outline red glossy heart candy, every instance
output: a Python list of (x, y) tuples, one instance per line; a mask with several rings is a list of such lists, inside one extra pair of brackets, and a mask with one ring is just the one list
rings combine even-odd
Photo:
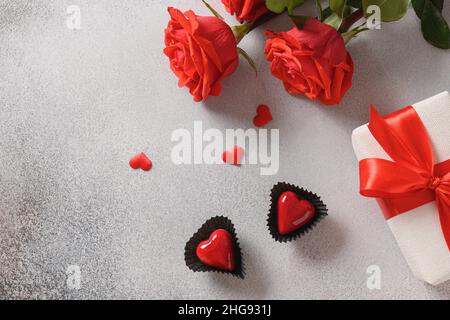
[(272, 116), (271, 112), (268, 106), (264, 104), (262, 104), (257, 107), (257, 113), (255, 117), (253, 118), (253, 122), (256, 127), (263, 127), (273, 119)]
[(300, 228), (310, 222), (314, 218), (315, 214), (315, 208), (309, 201), (300, 199), (297, 194), (291, 191), (287, 191), (282, 194), (278, 199), (278, 209), (277, 211), (278, 231), (281, 235), (285, 235), (290, 233)]
[(233, 240), (231, 234), (227, 230), (221, 229), (217, 229), (210, 235), (209, 239), (198, 244), (196, 251), (197, 256), (201, 262), (209, 266), (219, 269), (227, 271), (234, 271), (235, 267), (234, 253), (233, 244)]
[(131, 159), (129, 162), (130, 167), (136, 170), (137, 169), (141, 169), (145, 171), (149, 171), (151, 169), (152, 165), (152, 161), (142, 152)]
[(222, 155), (222, 159), (224, 163), (235, 165), (240, 165), (245, 152), (244, 149), (238, 146), (234, 146), (233, 150), (231, 151), (224, 151)]

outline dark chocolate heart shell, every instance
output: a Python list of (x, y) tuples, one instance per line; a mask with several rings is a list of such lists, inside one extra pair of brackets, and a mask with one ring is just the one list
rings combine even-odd
[[(270, 197), (272, 198), (267, 221), (267, 225), (270, 233), (275, 240), (279, 242), (285, 242), (294, 240), (302, 236), (314, 228), (318, 222), (328, 215), (328, 211), (326, 206), (318, 195), (298, 186), (283, 182), (279, 182), (272, 188)], [(279, 233), (278, 228), (278, 200), (283, 193), (288, 191), (294, 192), (300, 200), (301, 199), (309, 201), (315, 207), (315, 215), (308, 223), (289, 233), (284, 235)]]
[[(190, 239), (186, 244), (185, 249), (185, 261), (188, 268), (195, 272), (218, 272), (231, 274), (242, 279), (244, 278), (245, 274), (244, 266), (242, 258), (241, 250), (235, 230), (234, 226), (230, 219), (222, 216), (216, 216), (206, 221), (194, 235)], [(213, 232), (218, 229), (223, 229), (229, 232), (232, 238), (234, 253), (234, 270), (232, 271), (221, 270), (207, 265), (200, 261), (196, 253), (197, 246), (202, 242), (208, 239)]]

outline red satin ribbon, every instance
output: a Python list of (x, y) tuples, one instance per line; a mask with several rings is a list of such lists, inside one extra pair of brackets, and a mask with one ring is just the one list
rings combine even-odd
[(359, 162), (360, 178), (360, 193), (364, 196), (377, 198), (386, 219), (389, 219), (430, 202), (436, 201), (442, 230), (447, 245), (450, 251), (450, 159), (435, 165), (433, 157), (432, 147), (426, 130), (419, 116), (413, 108), (409, 106), (383, 118), (371, 107), (368, 129), (393, 161), (373, 158), (364, 159)]

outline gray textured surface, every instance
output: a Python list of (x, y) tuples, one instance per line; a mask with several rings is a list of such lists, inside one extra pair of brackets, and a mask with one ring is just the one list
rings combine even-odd
[[(431, 47), (420, 37), (418, 20), (412, 11), (401, 22), (383, 25), (383, 30), (365, 33), (348, 46), (356, 65), (353, 88), (339, 107), (329, 108), (286, 94), (279, 82), (270, 76), (262, 52), (265, 40), (260, 29), (244, 39), (242, 45), (255, 59), (261, 74), (257, 80), (244, 61), (235, 74), (225, 81), (222, 96), (209, 99), (206, 105), (194, 103), (185, 89), (178, 89), (163, 54), (163, 31), (168, 19), (165, 6), (172, 5), (207, 15), (200, 1), (99, 0), (95, 1), (1, 0), (0, 5), (0, 298), (381, 298), (450, 298), (450, 283), (434, 288), (414, 279), (375, 203), (358, 195), (357, 164), (351, 147), (350, 136), (352, 129), (367, 121), (369, 104), (373, 102), (385, 113), (450, 88), (450, 52)], [(271, 106), (275, 118), (268, 128), (279, 128), (281, 168), (277, 176), (260, 177), (258, 166), (174, 166), (170, 159), (172, 130), (183, 127), (192, 130), (194, 120), (202, 120), (204, 127), (229, 128), (250, 128), (256, 105), (263, 102)], [(207, 218), (218, 214), (227, 215), (234, 221), (242, 244), (248, 275), (244, 281), (223, 275), (191, 273), (184, 265), (183, 252), (185, 242)], [(270, 189), (275, 182), (284, 180), (307, 187), (321, 195), (329, 207), (331, 215), (312, 232), (299, 241), (288, 244), (277, 244), (271, 239), (265, 225)], [(128, 166), (129, 157), (142, 149), (153, 159), (154, 167), (150, 173), (134, 172)], [(79, 291), (67, 289), (65, 269), (74, 263), (82, 269), (82, 287)], [(80, 5), (82, 12), (81, 30), (73, 31), (66, 27), (66, 7), (72, 4)], [(382, 290), (366, 289), (366, 267), (378, 264), (382, 272)], [(284, 17), (270, 22), (267, 26), (277, 31), (285, 30), (290, 22)], [(450, 4), (447, 0), (444, 14), (450, 18)], [(307, 4), (304, 10), (313, 14), (313, 7)], [(210, 1), (222, 11), (218, 1)]]

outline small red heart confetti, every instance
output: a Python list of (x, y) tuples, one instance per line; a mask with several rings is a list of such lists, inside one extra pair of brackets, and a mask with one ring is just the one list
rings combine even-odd
[(210, 236), (208, 240), (199, 243), (196, 250), (196, 254), (200, 261), (205, 264), (209, 266), (217, 268), (223, 270), (232, 272), (235, 268), (235, 264), (233, 244), (233, 240), (231, 234), (227, 230), (221, 229), (216, 229)]
[(256, 116), (253, 118), (253, 122), (256, 127), (262, 127), (264, 126), (268, 123), (273, 120), (272, 115), (270, 109), (267, 105), (263, 104), (262, 104), (257, 107), (256, 113), (257, 112)]
[(129, 162), (130, 167), (136, 170), (139, 169), (141, 169), (145, 171), (149, 171), (150, 170), (152, 166), (152, 161), (144, 154), (146, 153), (141, 152), (141, 153), (133, 157)]
[(292, 191), (287, 191), (282, 194), (278, 200), (278, 230), (281, 235), (285, 235), (290, 233), (300, 228), (310, 222), (314, 218), (315, 214), (315, 208), (309, 201), (301, 199)]
[(224, 163), (235, 165), (240, 165), (243, 157), (245, 153), (244, 149), (238, 146), (234, 146), (233, 150), (231, 151), (224, 151), (222, 155), (222, 159)]

